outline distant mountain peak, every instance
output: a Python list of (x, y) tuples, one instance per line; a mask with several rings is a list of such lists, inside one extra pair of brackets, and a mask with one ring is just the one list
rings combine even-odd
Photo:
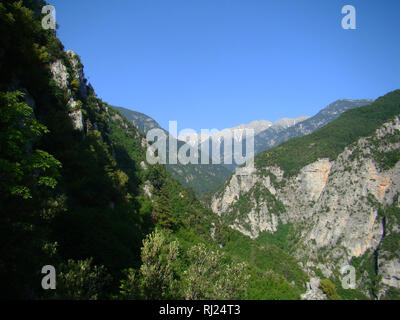
[(140, 112), (134, 111), (126, 108), (120, 107), (115, 107), (116, 109), (130, 121), (141, 131), (146, 134), (149, 130), (157, 128), (157, 129), (161, 129), (166, 133), (168, 132), (162, 128), (154, 119)]
[(308, 116), (301, 116), (297, 118), (282, 118), (276, 121), (272, 126), (272, 127), (277, 128), (281, 128), (285, 129), (295, 125), (305, 120), (311, 118)]
[(256, 120), (248, 124), (242, 124), (238, 126), (231, 128), (234, 129), (246, 129), (246, 128), (255, 130), (255, 134), (257, 134), (262, 131), (272, 126), (272, 122), (271, 122), (267, 120)]
[(199, 143), (202, 143), (208, 139), (208, 138), (215, 137), (218, 139), (222, 136), (228, 131), (230, 130), (241, 129), (254, 129), (255, 133), (256, 134), (257, 134), (267, 129), (272, 126), (272, 122), (265, 120), (257, 120), (247, 124), (242, 124), (235, 127), (223, 129), (211, 135), (198, 133), (190, 133), (183, 131), (178, 137), (179, 140), (186, 142), (188, 142), (188, 138), (189, 139), (193, 141), (195, 137)]

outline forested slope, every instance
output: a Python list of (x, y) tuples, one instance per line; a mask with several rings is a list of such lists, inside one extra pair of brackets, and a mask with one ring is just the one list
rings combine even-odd
[[(125, 118), (97, 96), (93, 87), (87, 83), (79, 56), (71, 51), (66, 51), (53, 30), (42, 30), (40, 13), (43, 1), (0, 1), (0, 189), (0, 266), (1, 298), (12, 299), (162, 299), (166, 298), (195, 299), (286, 299), (298, 299), (305, 289), (306, 275), (297, 265), (296, 260), (275, 246), (261, 246), (226, 226), (219, 218), (199, 203), (192, 191), (186, 189), (168, 173), (163, 165), (148, 165), (145, 160), (147, 144), (143, 134)], [(41, 286), (43, 265), (53, 265), (57, 272), (57, 290), (43, 290)]]

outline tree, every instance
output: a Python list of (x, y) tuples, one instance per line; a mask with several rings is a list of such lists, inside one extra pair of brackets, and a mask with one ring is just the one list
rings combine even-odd
[(163, 231), (157, 230), (147, 236), (143, 242), (143, 246), (141, 252), (142, 264), (138, 272), (132, 269), (126, 270), (127, 278), (121, 282), (120, 288), (122, 297), (130, 299), (139, 298), (154, 300), (165, 299), (174, 297), (174, 290), (176, 283), (174, 266), (173, 265), (178, 256), (179, 248), (178, 243), (175, 241), (168, 243), (166, 234)]
[(249, 278), (245, 271), (246, 267), (245, 263), (226, 263), (224, 254), (218, 251), (214, 251), (207, 249), (203, 242), (191, 248), (188, 253), (188, 257), (191, 261), (191, 265), (184, 273), (184, 295), (185, 299), (193, 300), (206, 299), (234, 299), (243, 298)]
[(44, 253), (42, 248), (47, 239), (49, 223), (58, 209), (57, 195), (48, 191), (55, 188), (59, 178), (58, 170), (62, 164), (50, 154), (35, 147), (40, 137), (48, 132), (47, 128), (34, 118), (32, 108), (23, 102), (24, 96), (22, 92), (0, 92), (0, 205), (1, 209), (0, 220), (0, 281), (4, 289), (0, 296), (4, 295), (14, 298), (30, 298), (36, 294), (37, 284), (36, 272), (44, 260), (53, 260)]
[(93, 265), (93, 260), (89, 259), (77, 261), (70, 259), (67, 263), (60, 266), (60, 272), (57, 277), (57, 285), (56, 298), (79, 300), (96, 300), (102, 297), (102, 293), (105, 287), (110, 284), (112, 278), (107, 272), (104, 266), (99, 266)]
[(158, 193), (157, 201), (155, 202), (153, 215), (153, 219), (159, 226), (172, 229), (178, 223), (173, 219), (172, 214), (172, 210), (169, 195), (169, 191), (164, 185)]
[(337, 293), (335, 285), (328, 279), (324, 279), (320, 281), (320, 286), (323, 292), (327, 295), (328, 299), (333, 300), (337, 300), (341, 299), (339, 295)]
[(43, 134), (48, 133), (48, 129), (34, 118), (32, 108), (23, 102), (24, 94), (18, 91), (14, 92), (0, 92), (0, 186), (4, 197), (11, 196), (27, 199), (32, 198), (32, 189), (40, 186), (44, 186), (52, 188), (56, 186), (59, 175), (58, 170), (61, 166), (60, 162), (47, 152), (39, 149), (32, 150), (33, 145)]

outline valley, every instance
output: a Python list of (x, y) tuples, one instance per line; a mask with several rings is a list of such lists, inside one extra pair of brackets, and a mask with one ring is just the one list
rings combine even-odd
[[(320, 109), (315, 115), (269, 121), (268, 108), (262, 109), (254, 121), (205, 135), (190, 131), (173, 134), (161, 127), (157, 121), (132, 107), (117, 107), (104, 101), (85, 73), (83, 59), (73, 50), (66, 50), (55, 30), (41, 28), (41, 9), (46, 3), (40, 0), (0, 1), (0, 260), (0, 299), (8, 300), (400, 300), (400, 89), (392, 90), (375, 99), (339, 99)], [(213, 164), (212, 148), (203, 146), (214, 138), (222, 142), (219, 149), (224, 150), (223, 133), (246, 128), (254, 130), (254, 170), (246, 176), (241, 173), (243, 166), (236, 163)], [(209, 160), (210, 164), (154, 163), (148, 160), (148, 152), (154, 143), (146, 135), (153, 129), (158, 129), (167, 136), (166, 159), (175, 147), (189, 150)], [(52, 266), (57, 275), (57, 286), (41, 287), (43, 266)], [(193, 308), (174, 309), (166, 303), (165, 314), (192, 314)]]

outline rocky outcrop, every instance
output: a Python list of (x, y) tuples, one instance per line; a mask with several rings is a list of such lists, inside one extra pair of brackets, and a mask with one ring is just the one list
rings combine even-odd
[(62, 60), (57, 60), (54, 62), (50, 63), (50, 70), (52, 74), (52, 77), (56, 84), (60, 89), (67, 89), (69, 78), (69, 74), (66, 67), (63, 63)]
[(320, 288), (320, 279), (318, 278), (311, 278), (309, 282), (307, 284), (307, 292), (300, 296), (302, 300), (327, 300), (327, 297)]
[(73, 111), (69, 113), (70, 118), (73, 126), (76, 130), (82, 131), (84, 126), (83, 123), (83, 115), (81, 110), (76, 110), (78, 111)]
[(299, 176), (300, 186), (302, 190), (307, 196), (309, 201), (316, 201), (320, 196), (326, 185), (328, 178), (332, 165), (328, 159), (322, 159), (318, 161), (309, 165), (304, 168)]
[(150, 181), (146, 180), (143, 186), (143, 190), (144, 194), (150, 198), (151, 199), (153, 195), (152, 190), (153, 192), (153, 186)]
[[(59, 88), (66, 91), (67, 95), (70, 97), (68, 102), (69, 110), (69, 114), (74, 130), (84, 131), (84, 123), (85, 123), (82, 111), (82, 102), (76, 98), (78, 95), (80, 99), (86, 99), (87, 95), (87, 91), (86, 80), (83, 71), (83, 66), (80, 61), (78, 56), (72, 50), (67, 51), (67, 56), (72, 67), (72, 74), (69, 74), (67, 68), (61, 59), (54, 62), (50, 63), (49, 67), (54, 81)], [(72, 92), (70, 88), (71, 81), (76, 88), (77, 92)]]
[[(263, 204), (259, 210), (252, 209), (247, 215), (244, 220), (235, 219), (235, 223), (230, 226), (234, 229), (237, 230), (253, 239), (257, 238), (261, 232), (265, 232), (265, 231), (273, 233), (277, 231), (278, 226), (279, 222), (277, 214), (269, 213), (268, 207)], [(249, 230), (244, 226), (249, 226), (250, 228)]]
[(78, 89), (80, 95), (84, 100), (87, 96), (87, 91), (86, 80), (84, 76), (83, 65), (80, 60), (79, 56), (73, 51), (68, 49), (67, 54), (67, 55), (71, 64), (74, 78), (78, 81), (79, 85)]
[(84, 122), (83, 115), (80, 104), (72, 98), (70, 98), (69, 102), (68, 100), (68, 105), (70, 109), (69, 115), (74, 129), (82, 131), (84, 127)]
[(223, 212), (227, 211), (230, 205), (237, 201), (241, 194), (248, 192), (260, 179), (254, 175), (242, 176), (234, 174), (230, 180), (224, 191), (221, 196), (217, 195), (213, 196), (212, 207), (213, 211), (219, 215)]
[(381, 283), (385, 286), (393, 287), (399, 289), (400, 289), (400, 259), (396, 259), (387, 261), (383, 259), (382, 259), (381, 263), (379, 267), (380, 272), (380, 276), (382, 277)]

